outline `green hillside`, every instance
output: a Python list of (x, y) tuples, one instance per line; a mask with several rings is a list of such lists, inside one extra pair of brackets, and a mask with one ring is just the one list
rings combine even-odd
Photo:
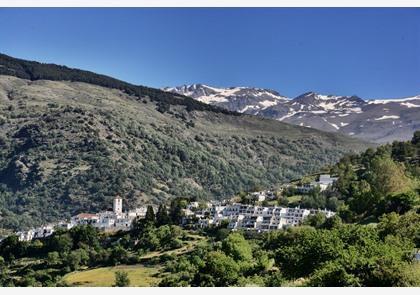
[[(161, 94), (166, 100), (177, 99), (173, 95), (154, 90), (154, 95), (131, 95), (122, 90), (79, 82), (61, 81), (38, 80), (31, 76), (32, 81), (7, 75), (0, 75), (0, 228), (18, 229), (64, 218), (81, 211), (94, 211), (108, 208), (115, 194), (124, 195), (126, 208), (150, 202), (158, 203), (175, 196), (195, 197), (199, 199), (220, 198), (230, 196), (242, 190), (248, 190), (258, 185), (268, 187), (316, 171), (340, 158), (344, 153), (364, 149), (367, 144), (346, 137), (251, 116), (232, 114), (212, 108), (200, 109), (202, 104), (194, 105), (178, 103), (168, 104), (158, 100)], [(47, 77), (56, 80), (61, 76)]]

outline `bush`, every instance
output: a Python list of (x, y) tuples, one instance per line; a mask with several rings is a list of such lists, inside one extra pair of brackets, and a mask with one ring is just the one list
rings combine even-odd
[(115, 287), (125, 287), (130, 285), (130, 280), (128, 276), (128, 273), (124, 271), (116, 271), (115, 274)]
[(47, 260), (47, 264), (50, 266), (54, 266), (58, 265), (61, 261), (60, 260), (60, 256), (58, 252), (54, 251), (55, 252), (49, 252), (48, 255)]

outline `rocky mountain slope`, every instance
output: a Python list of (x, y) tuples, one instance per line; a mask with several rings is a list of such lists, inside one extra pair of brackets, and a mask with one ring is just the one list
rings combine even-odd
[(167, 87), (163, 89), (165, 91), (179, 94), (191, 97), (201, 102), (217, 106), (231, 111), (249, 114), (255, 114), (269, 107), (274, 106), (280, 103), (285, 103), (287, 98), (272, 90), (256, 88), (237, 87), (225, 88), (216, 88), (201, 84), (195, 84), (191, 85), (185, 85), (178, 87)]
[(199, 101), (221, 107), (233, 111), (261, 116), (293, 124), (332, 132), (336, 132), (379, 143), (390, 142), (394, 140), (406, 140), (410, 139), (414, 131), (420, 128), (420, 96), (391, 100), (365, 100), (356, 96), (343, 96), (325, 95), (309, 92), (292, 99), (283, 96), (274, 91), (256, 88), (237, 87), (225, 88), (215, 88), (200, 84), (169, 88), (164, 88), (163, 90), (192, 97)]
[[(190, 98), (130, 84), (92, 73), (76, 70), (65, 68), (63, 73), (58, 66), (33, 63), (25, 61), (22, 73), (30, 77), (25, 79), (11, 75), (23, 64), (19, 59), (7, 64), (0, 59), (0, 67), (9, 75), (0, 75), (0, 227), (18, 229), (60, 219), (82, 211), (94, 211), (106, 209), (116, 194), (123, 195), (126, 208), (148, 203), (158, 203), (177, 196), (188, 196), (200, 199), (223, 198), (259, 185), (267, 187), (316, 171), (327, 164), (333, 163), (347, 152), (362, 150), (367, 146), (364, 142), (340, 135), (292, 125), (259, 117), (232, 113), (195, 101)], [(49, 79), (41, 78), (48, 74)]]

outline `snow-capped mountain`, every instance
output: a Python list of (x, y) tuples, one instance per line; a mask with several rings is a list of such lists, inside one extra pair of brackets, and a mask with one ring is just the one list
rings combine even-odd
[(193, 84), (191, 85), (185, 85), (177, 87), (169, 87), (163, 88), (163, 90), (192, 97), (204, 103), (215, 105), (233, 111), (250, 114), (256, 114), (260, 111), (286, 101), (287, 98), (272, 90), (257, 88), (240, 87), (220, 88), (212, 87), (201, 84)]
[(314, 128), (326, 131), (334, 131), (379, 143), (390, 142), (394, 140), (407, 140), (411, 138), (414, 131), (420, 129), (420, 96), (410, 98), (390, 100), (376, 100), (366, 101), (356, 96), (328, 96), (312, 93), (307, 93), (296, 98), (281, 106), (279, 105), (264, 110), (257, 115), (259, 115), (279, 120), (293, 124)]
[(241, 87), (217, 88), (201, 84), (195, 84), (176, 87), (168, 87), (164, 90), (192, 97), (205, 103), (219, 106), (232, 111), (261, 116), (297, 125), (333, 132), (339, 132), (351, 136), (379, 143), (390, 142), (394, 140), (407, 140), (411, 138), (414, 131), (420, 129), (420, 95), (412, 97), (399, 99), (365, 100), (356, 96), (346, 96), (326, 95), (309, 92), (292, 99), (283, 96), (275, 91), (266, 89)]

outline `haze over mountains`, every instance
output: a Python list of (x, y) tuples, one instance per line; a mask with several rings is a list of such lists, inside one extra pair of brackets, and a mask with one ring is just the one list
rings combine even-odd
[(335, 132), (378, 143), (390, 142), (394, 140), (409, 140), (415, 130), (420, 128), (420, 95), (408, 98), (381, 100), (365, 100), (356, 96), (346, 96), (326, 95), (310, 92), (303, 94), (292, 99), (272, 90), (259, 88), (243, 87), (218, 88), (200, 84), (194, 84), (175, 87), (162, 88), (166, 91), (189, 96), (199, 101), (224, 108), (231, 111), (261, 116), (293, 124), (317, 129), (325, 131)]

